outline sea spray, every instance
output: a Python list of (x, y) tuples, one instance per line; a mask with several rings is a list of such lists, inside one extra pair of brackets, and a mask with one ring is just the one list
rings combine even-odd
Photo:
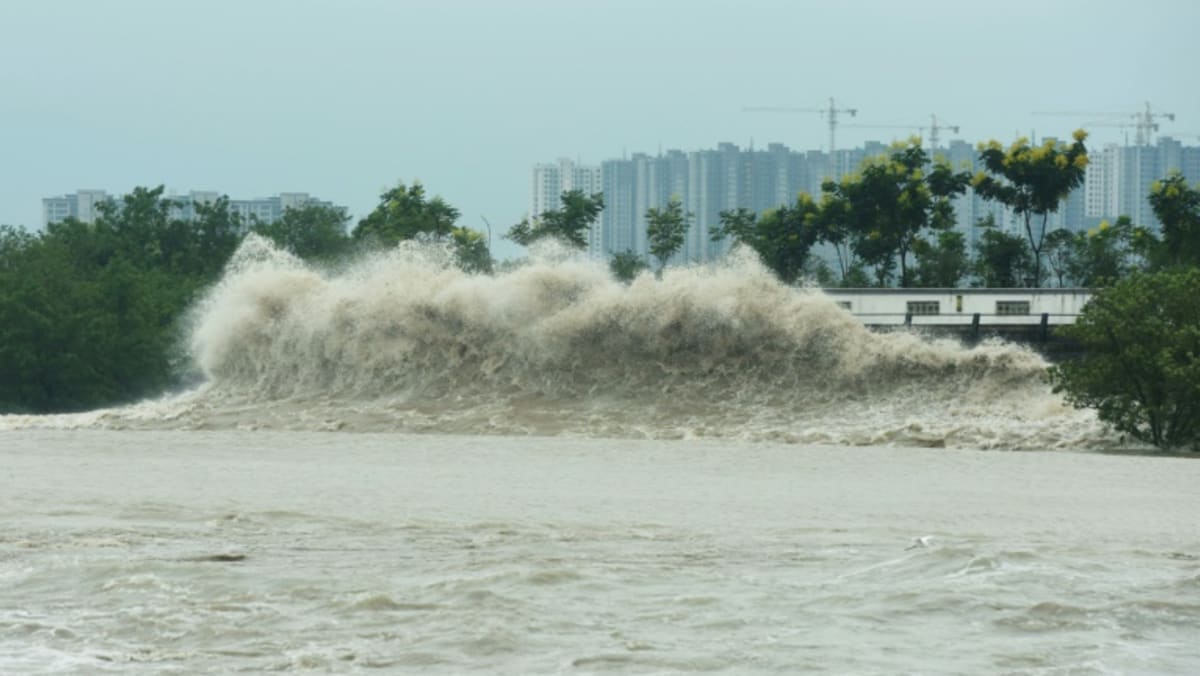
[[(910, 332), (873, 333), (817, 290), (784, 286), (749, 253), (735, 252), (716, 264), (667, 269), (660, 280), (646, 273), (627, 285), (614, 280), (604, 264), (551, 248), (513, 269), (490, 276), (459, 271), (442, 247), (412, 243), (367, 256), (337, 271), (314, 268), (252, 235), (234, 255), (222, 279), (195, 309), (190, 343), (193, 359), (209, 381), (197, 392), (150, 405), (170, 410), (158, 426), (575, 435), (661, 438), (706, 437), (862, 444), (885, 443), (1012, 448), (1088, 447), (1101, 444), (1095, 417), (1066, 407), (1044, 382), (1045, 362), (1028, 348), (990, 341), (969, 349), (952, 340), (932, 340)], [(106, 425), (156, 425), (145, 405), (103, 415)]]

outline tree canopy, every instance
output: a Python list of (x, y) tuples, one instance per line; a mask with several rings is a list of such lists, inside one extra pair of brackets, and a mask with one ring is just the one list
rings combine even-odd
[(1166, 265), (1185, 265), (1200, 266), (1200, 189), (1189, 186), (1181, 174), (1175, 172), (1164, 179), (1153, 183), (1148, 197), (1151, 207), (1162, 226), (1161, 246), (1152, 246), (1152, 255), (1158, 263)]
[(976, 245), (977, 254), (974, 265), (974, 270), (981, 286), (989, 288), (1012, 287), (1021, 286), (1024, 273), (1030, 266), (1029, 253), (1024, 238), (1006, 233), (994, 226), (985, 226)]
[(837, 212), (850, 233), (858, 258), (876, 269), (876, 278), (882, 286), (891, 276), (896, 261), (900, 267), (900, 287), (911, 285), (908, 262), (916, 243), (927, 230), (945, 230), (953, 226), (952, 197), (965, 191), (969, 178), (968, 174), (954, 171), (944, 162), (930, 163), (918, 137), (893, 147), (891, 154), (865, 161), (857, 173), (848, 175), (838, 182), (826, 181), (821, 188), (832, 197), (825, 207)]
[(481, 233), (455, 224), (460, 215), (460, 211), (440, 197), (426, 198), (424, 186), (418, 181), (407, 187), (402, 183), (380, 195), (380, 204), (354, 228), (353, 238), (368, 245), (392, 247), (400, 242), (417, 239), (449, 244), (459, 267), (469, 272), (487, 272), (493, 268), (489, 244)]
[(353, 241), (347, 233), (347, 225), (350, 218), (343, 208), (309, 204), (297, 208), (291, 207), (285, 209), (280, 220), (268, 223), (255, 223), (251, 230), (271, 240), (278, 246), (305, 260), (330, 260), (346, 254), (350, 251)]
[(646, 213), (648, 238), (650, 253), (659, 260), (659, 275), (669, 259), (682, 247), (692, 214), (684, 213), (681, 201), (676, 197), (672, 197), (665, 208), (650, 207)]
[(450, 237), (460, 212), (440, 197), (426, 198), (424, 186), (418, 181), (407, 187), (402, 182), (381, 194), (379, 203), (369, 215), (359, 221), (353, 232), (354, 240), (370, 240), (384, 247), (395, 246), (398, 242), (424, 236), (439, 242)]
[(803, 275), (812, 247), (820, 233), (816, 220), (821, 210), (809, 195), (802, 193), (793, 204), (766, 211), (760, 217), (745, 209), (728, 210), (720, 212), (720, 225), (712, 230), (711, 237), (718, 241), (727, 237), (755, 251), (766, 266), (774, 272), (784, 283), (793, 283)]
[(609, 264), (610, 270), (616, 279), (623, 282), (631, 282), (643, 271), (648, 269), (648, 265), (642, 257), (630, 250), (614, 254), (610, 259)]
[[(215, 282), (247, 230), (226, 198), (190, 205), (164, 196), (162, 187), (140, 188), (101, 206), (95, 224), (70, 218), (48, 225), (44, 233), (34, 234), (12, 227), (0, 227), (0, 411), (45, 412), (79, 410), (120, 403), (160, 392), (185, 378), (179, 320), (204, 289)], [(416, 236), (442, 242), (456, 255), (458, 264), (469, 272), (489, 272), (492, 262), (486, 239), (474, 230), (448, 225), (458, 212), (438, 198), (425, 201), (423, 188), (417, 183), (411, 188), (400, 186), (385, 193), (379, 207), (355, 229), (359, 241), (385, 244)], [(286, 210), (277, 223), (252, 223), (250, 228), (307, 260), (326, 260), (348, 253), (354, 242), (345, 232), (347, 216), (343, 210), (310, 205)]]
[(493, 261), (487, 241), (482, 233), (465, 227), (454, 227), (451, 232), (454, 253), (459, 267), (468, 273), (483, 274), (491, 273), (493, 269)]
[(209, 204), (194, 204), (195, 218), (178, 217), (180, 202), (164, 197), (161, 188), (137, 188), (119, 200), (101, 206), (99, 218), (93, 225), (72, 219), (49, 225), (44, 233), (35, 236), (12, 228), (0, 228), (0, 410), (41, 412), (84, 409), (130, 400), (163, 390), (177, 378), (176, 320), (202, 289), (214, 280), (240, 239), (240, 223), (224, 198)]
[(971, 265), (966, 245), (966, 238), (962, 233), (954, 230), (940, 230), (933, 241), (923, 238), (915, 239), (912, 246), (917, 265), (915, 273), (915, 281), (919, 286), (949, 288), (958, 286), (961, 280), (969, 273)]
[[(1049, 138), (1039, 146), (1031, 146), (1027, 138), (1018, 139), (1006, 150), (995, 140), (979, 145), (979, 155), (985, 170), (976, 174), (970, 183), (977, 193), (984, 197), (1006, 205), (1023, 220), (1024, 229), (1033, 258), (1032, 286), (1040, 286), (1042, 279), (1041, 259), (1047, 233), (1048, 215), (1056, 211), (1062, 201), (1083, 182), (1088, 161), (1086, 145), (1087, 132), (1078, 129), (1073, 135), (1073, 142), (1068, 145)], [(1035, 216), (1041, 221), (1034, 227)]]
[(547, 211), (537, 216), (531, 221), (527, 218), (512, 227), (505, 237), (523, 246), (527, 246), (533, 242), (545, 238), (557, 239), (577, 249), (587, 249), (587, 233), (598, 218), (604, 207), (604, 198), (602, 193), (585, 194), (582, 190), (564, 191), (560, 197), (561, 204), (560, 208)]
[(1058, 365), (1049, 370), (1056, 390), (1064, 393), (1068, 401), (1077, 407), (1095, 407), (1100, 418), (1120, 432), (1161, 447), (1189, 446), (1200, 450), (1200, 302), (1200, 268), (1190, 267), (1155, 273), (1137, 272), (1098, 293), (1084, 308), (1076, 323), (1059, 329), (1061, 334), (1080, 343), (1084, 356)]

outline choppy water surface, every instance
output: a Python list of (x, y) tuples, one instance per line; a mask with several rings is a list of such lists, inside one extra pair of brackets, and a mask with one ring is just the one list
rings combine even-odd
[(1199, 463), (1186, 459), (1071, 453), (1023, 453), (697, 441), (651, 441), (284, 432), (141, 432), (28, 430), (3, 433), (0, 554), (0, 673), (182, 673), (303, 669), (344, 672), (373, 669), (418, 673), (657, 673), (673, 671), (883, 673), (1197, 673), (1196, 627), (1200, 621)]
[(1118, 444), (1088, 411), (1071, 410), (1044, 382), (1044, 360), (1028, 349), (994, 342), (971, 349), (906, 333), (872, 334), (818, 292), (781, 286), (756, 263), (735, 255), (719, 266), (676, 270), (621, 286), (596, 264), (552, 255), (492, 278), (463, 275), (428, 250), (402, 248), (337, 270), (314, 270), (252, 237), (184, 328), (182, 361), (196, 373), (195, 389), (131, 406), (64, 416), (0, 416), (0, 673), (189, 673), (282, 670), (489, 673), (829, 672), (834, 673), (1200, 673), (1200, 463), (1184, 459), (1100, 454)]

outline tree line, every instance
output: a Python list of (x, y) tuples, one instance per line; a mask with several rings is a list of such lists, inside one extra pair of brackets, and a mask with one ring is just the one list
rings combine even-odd
[[(800, 193), (794, 202), (758, 213), (743, 207), (721, 211), (718, 224), (708, 233), (713, 242), (731, 241), (754, 250), (766, 266), (787, 284), (809, 279), (823, 286), (871, 287), (1041, 286), (1050, 283), (1091, 286), (1137, 267), (1136, 255), (1149, 255), (1147, 231), (1123, 220), (1082, 234), (1049, 228), (1049, 219), (1069, 194), (1082, 184), (1087, 166), (1086, 132), (1079, 130), (1069, 143), (1048, 140), (1037, 146), (1021, 138), (1005, 149), (996, 140), (979, 145), (981, 171), (956, 170), (940, 158), (930, 158), (917, 137), (893, 146), (891, 153), (868, 159), (854, 173), (822, 183), (821, 196)], [(679, 196), (672, 196), (665, 207), (652, 207), (646, 211), (648, 259), (632, 251), (615, 252), (608, 260), (614, 275), (627, 281), (657, 261), (657, 272), (679, 251), (695, 214), (684, 212)], [(571, 191), (562, 194), (562, 206), (515, 225), (507, 236), (523, 246), (547, 236), (584, 250), (587, 234), (604, 207), (603, 195)], [(1009, 209), (1019, 223), (1019, 234), (1007, 232), (990, 218), (979, 221), (974, 251), (968, 251), (967, 235), (955, 229), (954, 199), (970, 190)], [(834, 266), (812, 253), (819, 244), (833, 251)]]
[[(1048, 229), (1049, 216), (1082, 179), (1086, 166), (1085, 134), (1077, 132), (1070, 143), (1049, 141), (1034, 147), (1022, 138), (1006, 149), (993, 141), (980, 147), (983, 170), (973, 175), (929, 158), (917, 139), (893, 147), (892, 153), (866, 162), (856, 173), (823, 184), (820, 198), (800, 194), (794, 203), (758, 214), (740, 208), (724, 212), (710, 236), (748, 246), (787, 284), (806, 278), (849, 285), (955, 286), (970, 275), (979, 286), (1038, 286), (1045, 282), (1103, 287), (1074, 326), (1062, 330), (1085, 347), (1086, 357), (1051, 368), (1051, 381), (1074, 405), (1095, 407), (1102, 418), (1124, 434), (1165, 447), (1200, 444), (1200, 303), (1200, 191), (1175, 174), (1153, 184), (1148, 198), (1162, 226), (1158, 234), (1122, 218), (1080, 234)], [(182, 217), (179, 203), (163, 195), (163, 188), (141, 188), (100, 207), (94, 224), (68, 218), (38, 234), (0, 225), (0, 412), (82, 410), (138, 399), (184, 383), (188, 375), (181, 345), (181, 316), (218, 277), (231, 254), (249, 232), (268, 238), (304, 260), (325, 264), (411, 239), (446, 246), (456, 264), (469, 273), (490, 274), (495, 264), (484, 234), (458, 225), (459, 211), (417, 182), (384, 190), (376, 207), (352, 228), (345, 210), (315, 205), (289, 209), (275, 222), (242, 221), (225, 198), (194, 206), (194, 216)], [(521, 245), (552, 237), (581, 250), (605, 205), (602, 193), (563, 192), (560, 206), (514, 225), (506, 236)], [(985, 220), (973, 260), (966, 256), (964, 236), (953, 229), (952, 199), (969, 188), (1012, 209), (1024, 231), (1016, 236)], [(676, 197), (646, 212), (648, 249), (658, 275), (681, 247), (693, 217)], [(614, 276), (628, 281), (652, 265), (634, 252), (619, 252), (609, 260)], [(835, 251), (836, 272), (810, 254), (818, 243)]]
[[(1086, 133), (1077, 131), (1071, 144), (1049, 140), (1036, 146), (1021, 138), (1006, 149), (994, 141), (979, 146), (982, 171), (955, 170), (941, 158), (930, 158), (917, 137), (893, 146), (891, 153), (866, 160), (856, 172), (823, 183), (820, 197), (801, 193), (793, 203), (758, 213), (741, 207), (720, 212), (719, 223), (709, 234), (713, 241), (729, 240), (753, 249), (765, 264), (786, 284), (809, 278), (824, 286), (956, 287), (966, 282), (978, 286), (1039, 286), (1043, 283), (1050, 217), (1071, 191), (1082, 184), (1087, 164)], [(990, 219), (979, 222), (980, 234), (972, 257), (964, 234), (955, 230), (953, 199), (969, 190), (1008, 207), (1024, 227), (1020, 235), (1007, 233)], [(650, 252), (662, 261), (661, 254), (672, 255), (679, 249), (655, 248), (655, 213), (647, 212)], [(624, 276), (637, 269), (631, 263), (632, 252), (621, 252), (612, 258), (613, 271)], [(818, 244), (832, 249), (835, 268), (811, 254)], [(1057, 255), (1077, 245), (1054, 239)], [(1090, 268), (1080, 254), (1079, 270)]]
[(312, 205), (286, 209), (276, 222), (243, 221), (225, 198), (193, 205), (194, 216), (184, 217), (180, 202), (164, 196), (164, 189), (139, 187), (123, 197), (100, 205), (94, 224), (68, 218), (36, 234), (11, 226), (0, 226), (0, 412), (47, 412), (85, 410), (139, 399), (185, 383), (188, 378), (182, 345), (182, 315), (217, 278), (244, 237), (252, 233), (268, 238), (300, 258), (326, 265), (358, 253), (416, 239), (444, 244), (464, 270), (490, 273), (493, 263), (484, 235), (455, 224), (460, 213), (439, 197), (428, 198), (420, 182), (385, 190), (376, 208), (351, 229), (349, 215), (341, 208)]
[[(1082, 347), (1083, 356), (1048, 368), (1051, 383), (1073, 406), (1095, 408), (1100, 419), (1122, 435), (1160, 447), (1200, 449), (1200, 293), (1200, 192), (1177, 173), (1152, 184), (1148, 198), (1162, 229), (1157, 234), (1122, 217), (1081, 233), (1049, 229), (1049, 217), (1083, 180), (1087, 165), (1086, 134), (1077, 130), (1069, 144), (1050, 140), (1036, 146), (1021, 138), (1006, 149), (994, 141), (980, 145), (981, 172), (956, 171), (942, 161), (930, 160), (917, 138), (893, 147), (891, 154), (869, 160), (855, 173), (823, 184), (820, 199), (801, 193), (793, 203), (757, 214), (744, 208), (723, 211), (711, 239), (730, 239), (749, 248), (786, 284), (812, 278), (823, 285), (955, 287), (969, 277), (973, 285), (991, 287), (1042, 286), (1048, 282), (1099, 288), (1075, 324), (1058, 330)], [(586, 233), (603, 208), (603, 195), (572, 192), (562, 195), (563, 208), (517, 225), (508, 236), (523, 245), (543, 237), (555, 237), (585, 249)], [(964, 234), (955, 230), (952, 199), (968, 189), (1008, 207), (1020, 224), (1020, 235), (1006, 232), (990, 219), (982, 220), (974, 258), (967, 256)], [(646, 210), (648, 249), (661, 268), (680, 248), (693, 214), (685, 213), (677, 196), (665, 207)], [(610, 257), (613, 275), (628, 282), (649, 267), (647, 261), (630, 250)], [(816, 244), (828, 244), (836, 255), (837, 273), (810, 254)]]

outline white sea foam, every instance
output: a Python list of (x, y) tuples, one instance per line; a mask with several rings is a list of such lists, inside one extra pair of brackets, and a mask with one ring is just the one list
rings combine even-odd
[(819, 291), (782, 285), (750, 255), (737, 253), (714, 265), (668, 269), (660, 280), (646, 273), (627, 286), (612, 279), (604, 265), (550, 249), (521, 267), (491, 276), (465, 274), (451, 265), (443, 249), (413, 244), (373, 255), (341, 270), (317, 270), (252, 235), (237, 252), (222, 279), (192, 313), (190, 354), (209, 382), (199, 391), (154, 402), (75, 417), (5, 419), (0, 425), (381, 430), (666, 438), (708, 437), (853, 444), (903, 444), (1000, 448), (1083, 448), (1104, 443), (1093, 414), (1066, 406), (1044, 383), (1045, 362), (1030, 349), (994, 341), (968, 349), (951, 340), (933, 340), (905, 332), (883, 334), (869, 331)]

